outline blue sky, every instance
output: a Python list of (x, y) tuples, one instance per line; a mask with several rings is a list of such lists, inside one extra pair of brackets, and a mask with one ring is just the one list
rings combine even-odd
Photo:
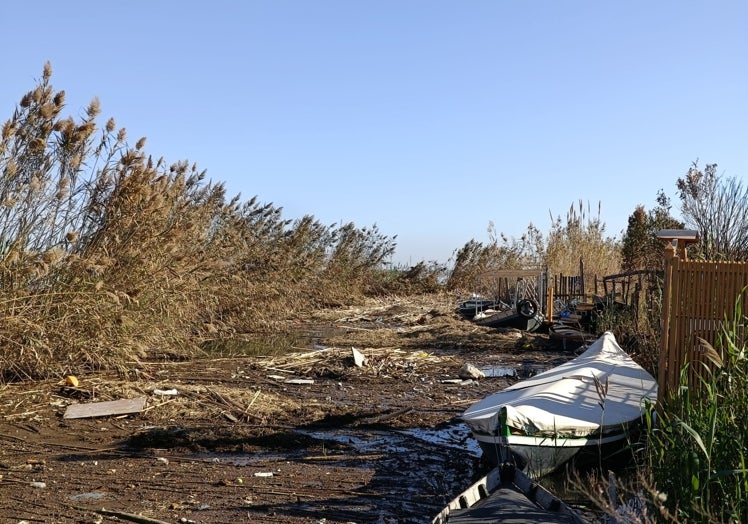
[(0, 26), (5, 49), (0, 86), (0, 119), (7, 120), (23, 94), (34, 87), (46, 61), (52, 62), (54, 87), (66, 90), (69, 114), (78, 115), (95, 95), (102, 102), (101, 124), (110, 116), (127, 129), (130, 143), (146, 135), (148, 153), (172, 162), (186, 159), (199, 165), (214, 182), (224, 182), (229, 194), (281, 205), (286, 219), (311, 214), (326, 224), (353, 222), (361, 228), (375, 224), (384, 235), (397, 235), (396, 263), (445, 262), (470, 239), (487, 242), (489, 224), (509, 236), (519, 237), (530, 223), (547, 232), (553, 216), (563, 216), (579, 200), (596, 211), (599, 203), (608, 234), (619, 238), (637, 204), (652, 208), (660, 188), (675, 199), (675, 182), (693, 162), (718, 164), (721, 175), (744, 177), (748, 163), (748, 2), (736, 1), (441, 1), (437, 0), (323, 1), (302, 0), (70, 2), (1, 3)]

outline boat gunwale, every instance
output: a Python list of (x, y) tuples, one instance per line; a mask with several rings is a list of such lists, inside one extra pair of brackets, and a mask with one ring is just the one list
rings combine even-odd
[(517, 490), (527, 498), (529, 502), (546, 511), (568, 517), (572, 524), (584, 524), (584, 521), (578, 513), (571, 508), (563, 501), (527, 475), (511, 463), (504, 463), (495, 467), (484, 476), (455, 497), (431, 520), (429, 524), (448, 524), (450, 513), (454, 510), (462, 510), (471, 508), (480, 502), (489, 498), (503, 486), (507, 485)]

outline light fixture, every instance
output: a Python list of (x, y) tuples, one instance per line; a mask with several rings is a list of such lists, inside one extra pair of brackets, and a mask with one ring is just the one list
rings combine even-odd
[(676, 248), (679, 256), (684, 260), (686, 260), (686, 249), (687, 245), (695, 243), (700, 240), (699, 232), (695, 230), (675, 229), (663, 229), (658, 232), (657, 237), (668, 242)]

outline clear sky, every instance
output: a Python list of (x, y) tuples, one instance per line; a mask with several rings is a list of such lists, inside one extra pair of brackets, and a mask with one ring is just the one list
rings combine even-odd
[(675, 199), (675, 182), (693, 162), (718, 164), (720, 174), (744, 178), (748, 166), (748, 1), (375, 0), (213, 0), (209, 2), (130, 0), (126, 2), (40, 0), (0, 3), (0, 34), (5, 50), (0, 71), (0, 120), (8, 119), (23, 94), (34, 87), (46, 61), (52, 62), (54, 87), (66, 90), (69, 114), (78, 115), (95, 95), (102, 105), (101, 125), (110, 116), (127, 129), (130, 143), (146, 135), (148, 154), (168, 160), (196, 162), (212, 181), (225, 183), (228, 193), (279, 205), (287, 219), (310, 214), (326, 224), (354, 222), (360, 228), (376, 224), (383, 235), (397, 235), (396, 263), (445, 262), (470, 239), (487, 242), (489, 224), (509, 236), (519, 237), (530, 223), (547, 232), (553, 215), (564, 217), (570, 206), (580, 200), (596, 211), (599, 202), (608, 235), (619, 238), (638, 203), (651, 210), (660, 188)]

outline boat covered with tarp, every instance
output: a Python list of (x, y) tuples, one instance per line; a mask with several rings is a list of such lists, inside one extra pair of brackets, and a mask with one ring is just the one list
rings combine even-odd
[(461, 416), (482, 448), (483, 456), (492, 465), (510, 461), (534, 477), (550, 473), (572, 459), (579, 465), (600, 464), (629, 449), (640, 433), (645, 411), (654, 405), (657, 397), (657, 384), (653, 376), (631, 358), (619, 345), (611, 332), (605, 332), (576, 358), (488, 396), (468, 408)]

